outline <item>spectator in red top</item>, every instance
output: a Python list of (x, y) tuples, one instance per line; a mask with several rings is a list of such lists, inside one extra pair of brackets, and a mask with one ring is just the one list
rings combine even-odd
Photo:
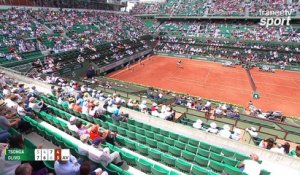
[(80, 104), (80, 101), (77, 101), (75, 105), (73, 106), (73, 110), (78, 112), (81, 113), (82, 113), (82, 107), (78, 104)]

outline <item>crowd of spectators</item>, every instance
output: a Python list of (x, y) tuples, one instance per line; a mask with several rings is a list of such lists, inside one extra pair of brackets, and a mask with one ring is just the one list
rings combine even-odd
[[(9, 78), (3, 73), (1, 71), (0, 75), (1, 85), (0, 87), (3, 98), (0, 102), (0, 126), (1, 130), (0, 137), (0, 142), (5, 144), (1, 144), (1, 150), (5, 146), (9, 148), (25, 148), (23, 135), (11, 136), (9, 132), (10, 128), (15, 127), (20, 132), (24, 134), (32, 132), (31, 125), (22, 118), (29, 115), (33, 120), (38, 120), (37, 113), (43, 111), (52, 114), (47, 104), (42, 100), (38, 100), (39, 95), (45, 95), (38, 91), (34, 86), (28, 87), (21, 83)], [(95, 162), (107, 166), (110, 162), (114, 162), (116, 165), (120, 166), (124, 163), (121, 158), (118, 152), (112, 152), (112, 154), (108, 148), (102, 146), (102, 143), (107, 142), (117, 145), (116, 140), (115, 142), (116, 133), (104, 129), (97, 125), (83, 125), (82, 122), (73, 116), (70, 119), (68, 126), (70, 130), (76, 132), (83, 143), (79, 147), (79, 153), (86, 155)], [(95, 96), (96, 98), (95, 91), (89, 92), (90, 88), (83, 86), (80, 87), (76, 82), (72, 82), (66, 86), (62, 86), (66, 81), (58, 77), (52, 77), (52, 83), (55, 84), (60, 83), (61, 88), (57, 89), (53, 87), (48, 95), (58, 97), (58, 103), (66, 106), (69, 108), (92, 117), (100, 117), (105, 111), (98, 107), (100, 105), (90, 97)], [(42, 162), (26, 164), (16, 161), (12, 163), (9, 163), (3, 159), (3, 155), (1, 152), (1, 165), (6, 165), (0, 171), (1, 174), (14, 174), (15, 170), (17, 172), (25, 169), (34, 173), (47, 174), (47, 170)], [(71, 157), (70, 161), (56, 161), (54, 165), (54, 169), (57, 174), (72, 174), (81, 172), (82, 166), (87, 164), (83, 159), (72, 156)], [(91, 164), (89, 170), (90, 172), (95, 171), (96, 174), (103, 175), (107, 175), (107, 173), (100, 169), (96, 169), (96, 165)], [(96, 149), (102, 153), (95, 155), (95, 149)], [(40, 144), (37, 148), (42, 148), (44, 144)], [(113, 115), (118, 116), (119, 114), (113, 111)], [(115, 105), (117, 98), (113, 97)]]
[(39, 9), (40, 10), (26, 9), (18, 9), (13, 8), (1, 11), (0, 14), (3, 18), (0, 28), (0, 48), (5, 48), (0, 50), (0, 58), (4, 58), (6, 60), (21, 60), (22, 56), (19, 54), (36, 51), (53, 51), (54, 53), (63, 52), (76, 49), (83, 47), (91, 48), (95, 45), (107, 42), (120, 41), (129, 38), (129, 39), (138, 38), (148, 33), (148, 29), (144, 25), (143, 21), (138, 18), (125, 14), (106, 13), (98, 11), (61, 10)]
[[(174, 1), (170, 0), (163, 3), (151, 3), (153, 4), (145, 3), (137, 3), (131, 11), (131, 13), (136, 14), (153, 14), (170, 15), (197, 16), (203, 16), (207, 15), (212, 16), (245, 16), (249, 14), (251, 16), (260, 16), (260, 10), (267, 11), (282, 11), (286, 10), (291, 11), (293, 10), (294, 12), (299, 11), (299, 3), (295, 2), (285, 3), (286, 2), (263, 0), (264, 1), (259, 0), (255, 0), (247, 2), (239, 0), (240, 1), (226, 0), (215, 0), (211, 1), (203, 0), (190, 0)], [(171, 10), (169, 10), (170, 6), (171, 3)]]

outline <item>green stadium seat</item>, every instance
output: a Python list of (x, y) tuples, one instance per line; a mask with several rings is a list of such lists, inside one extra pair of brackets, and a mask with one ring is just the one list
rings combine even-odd
[(158, 161), (161, 160), (161, 152), (158, 151), (154, 149), (148, 149), (149, 156), (153, 159)]
[(226, 164), (224, 165), (229, 165), (235, 167), (238, 163), (238, 161), (233, 159), (229, 157), (224, 156), (222, 163)]
[(154, 133), (150, 131), (145, 130), (147, 131), (145, 131), (145, 136), (149, 138), (154, 139)]
[(187, 160), (188, 161), (193, 162), (195, 157), (195, 154), (192, 153), (184, 150), (183, 149), (182, 154), (183, 159)]
[(170, 138), (175, 139), (173, 140), (178, 140), (178, 136), (179, 138), (178, 134), (171, 132), (170, 133)]
[(224, 171), (225, 172), (231, 175), (242, 175), (242, 173), (238, 168), (227, 166), (225, 166)]
[(200, 142), (196, 140), (192, 139), (191, 140), (190, 138), (188, 143), (193, 146), (198, 147)]
[(222, 154), (226, 157), (233, 157), (235, 153), (235, 152), (232, 151), (227, 149), (223, 148), (221, 154)]
[(153, 148), (157, 148), (157, 142), (155, 140), (148, 138), (146, 138), (146, 144)]
[(148, 155), (148, 147), (141, 144), (137, 144), (136, 147), (137, 151), (142, 155)]
[(136, 134), (134, 132), (127, 130), (126, 129), (126, 133), (127, 137), (128, 137), (133, 140), (136, 140)]
[(213, 171), (218, 173), (222, 173), (225, 167), (223, 164), (216, 161), (211, 160), (209, 164), (209, 169), (210, 167)]
[(156, 127), (151, 126), (151, 131), (154, 133), (160, 133), (160, 129)]
[(166, 144), (161, 142), (158, 142), (157, 144), (157, 148), (162, 151), (164, 152), (168, 152), (169, 150), (169, 145)]
[(210, 150), (211, 145), (205, 142), (201, 142), (200, 144), (200, 148), (204, 149), (208, 151)]
[(151, 170), (152, 171), (152, 175), (168, 175), (170, 172), (167, 170), (157, 165), (154, 165)]
[(173, 156), (180, 157), (181, 155), (181, 149), (171, 146), (169, 148), (169, 153), (173, 155)]
[(208, 170), (205, 168), (200, 167), (200, 166), (195, 165), (192, 167), (191, 174), (194, 175), (208, 175)]
[(130, 149), (131, 150), (136, 150), (136, 144), (133, 142), (127, 139), (124, 139), (126, 148)]
[(120, 122), (120, 127), (127, 129), (128, 129), (127, 123), (125, 122)]
[(219, 154), (213, 153), (214, 152), (210, 153), (210, 158), (209, 156), (210, 159), (218, 162), (222, 162), (223, 160), (223, 156)]
[(136, 128), (136, 131), (138, 134), (145, 135), (145, 130), (142, 128)]
[(200, 166), (203, 167), (207, 167), (209, 162), (209, 159), (198, 155), (196, 155), (195, 157), (195, 161), (194, 159), (195, 163), (196, 163)]
[(248, 159), (250, 159), (250, 156), (247, 156), (239, 153), (235, 153), (234, 157), (235, 157), (236, 160), (241, 161)]
[(268, 175), (272, 174), (268, 171), (263, 169), (262, 171), (261, 169), (260, 175)]
[(125, 146), (125, 139), (120, 137), (116, 137), (116, 142), (122, 146)]
[(215, 153), (220, 154), (222, 150), (222, 148), (212, 145), (211, 144), (210, 151)]
[(138, 134), (136, 134), (136, 138), (138, 142), (145, 144), (146, 142), (146, 137), (142, 135)]
[(187, 173), (189, 173), (191, 169), (192, 165), (189, 163), (185, 161), (178, 159), (175, 161), (175, 167), (181, 171)]
[(161, 130), (160, 129), (160, 134), (166, 137), (169, 137), (169, 131)]
[(109, 130), (114, 131), (112, 132), (117, 132), (117, 126), (113, 125), (114, 124), (109, 124)]
[(174, 142), (174, 146), (183, 150), (185, 150), (185, 148), (186, 144), (182, 142), (175, 140)]
[(199, 148), (198, 151), (198, 155), (200, 155), (200, 156), (208, 158), (210, 154), (210, 152), (204, 149)]
[(164, 138), (166, 138), (164, 136), (159, 134), (155, 134), (154, 137), (155, 140), (162, 142), (164, 142)]
[(148, 173), (152, 172), (151, 171), (152, 164), (147, 161), (143, 159), (139, 159), (137, 162), (137, 165), (139, 169), (143, 172)]
[(147, 131), (151, 131), (151, 126), (146, 124), (143, 124), (143, 128)]
[(176, 159), (171, 156), (170, 156), (166, 154), (162, 154), (161, 157), (162, 162), (171, 167), (174, 167), (175, 165), (175, 163)]
[(124, 153), (124, 151), (121, 155), (122, 159), (125, 161), (126, 161), (127, 164), (131, 166), (136, 166), (137, 164), (137, 160), (138, 158), (130, 154)]
[(136, 127), (133, 125), (128, 125), (128, 129), (133, 132), (136, 132)]
[(186, 146), (186, 151), (188, 151), (194, 154), (198, 153), (197, 152), (197, 147), (189, 145), (188, 143)]
[(126, 130), (120, 127), (118, 127), (117, 130), (118, 134), (119, 134), (123, 136), (127, 135), (126, 134)]
[(179, 136), (178, 140), (186, 144), (189, 142), (189, 138), (183, 136)]
[(176, 141), (171, 138), (166, 137), (165, 139), (165, 143), (169, 145), (174, 146), (174, 141)]

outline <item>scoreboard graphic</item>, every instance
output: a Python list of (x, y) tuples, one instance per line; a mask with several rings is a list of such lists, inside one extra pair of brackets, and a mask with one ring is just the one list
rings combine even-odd
[(6, 149), (5, 152), (5, 160), (12, 161), (54, 161), (58, 160), (65, 161), (69, 160), (70, 156), (70, 150), (68, 149)]

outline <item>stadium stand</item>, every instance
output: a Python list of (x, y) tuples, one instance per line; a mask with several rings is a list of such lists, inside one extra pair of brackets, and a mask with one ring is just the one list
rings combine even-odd
[[(116, 175), (133, 174), (175, 175), (179, 174), (208, 175), (226, 174), (235, 175), (246, 175), (247, 170), (240, 167), (248, 161), (256, 165), (257, 174), (265, 175), (278, 173), (296, 174), (299, 167), (299, 147), (300, 141), (299, 123), (286, 120), (286, 116), (272, 117), (263, 113), (250, 102), (248, 108), (239, 105), (227, 104), (217, 101), (114, 80), (103, 77), (94, 77), (126, 66), (130, 71), (130, 64), (141, 62), (143, 58), (155, 53), (184, 55), (188, 58), (206, 57), (213, 60), (232, 61), (236, 64), (246, 64), (249, 59), (256, 65), (267, 63), (282, 67), (299, 66), (300, 56), (299, 51), (300, 33), (299, 26), (273, 26), (268, 28), (258, 25), (256, 21), (195, 19), (185, 20), (179, 18), (216, 17), (252, 17), (259, 16), (259, 10), (278, 10), (297, 9), (291, 16), (299, 15), (299, 3), (282, 4), (265, 1), (199, 0), (169, 0), (164, 3), (138, 3), (129, 14), (123, 13), (85, 10), (44, 8), (6, 8), (0, 10), (0, 65), (3, 70), (0, 74), (0, 139), (10, 148), (14, 148), (14, 139), (18, 139), (23, 148), (40, 148), (44, 146), (51, 148), (67, 148), (77, 160), (88, 160), (95, 166), (110, 174)], [(34, 171), (39, 170), (58, 174), (57, 161), (44, 161), (40, 164), (30, 163)], [(22, 162), (17, 162), (0, 169), (0, 174), (12, 174)], [(98, 160), (94, 155), (104, 156), (105, 151), (115, 154), (108, 161)], [(86, 70), (94, 72), (92, 76), (83, 79)], [(81, 123), (85, 128), (85, 135), (75, 131), (81, 129)], [(7, 164), (1, 153), (0, 165)], [(249, 76), (256, 91), (255, 83), (248, 69)], [(100, 135), (96, 139), (92, 138), (93, 131)], [(40, 140), (48, 145), (39, 145)]]

